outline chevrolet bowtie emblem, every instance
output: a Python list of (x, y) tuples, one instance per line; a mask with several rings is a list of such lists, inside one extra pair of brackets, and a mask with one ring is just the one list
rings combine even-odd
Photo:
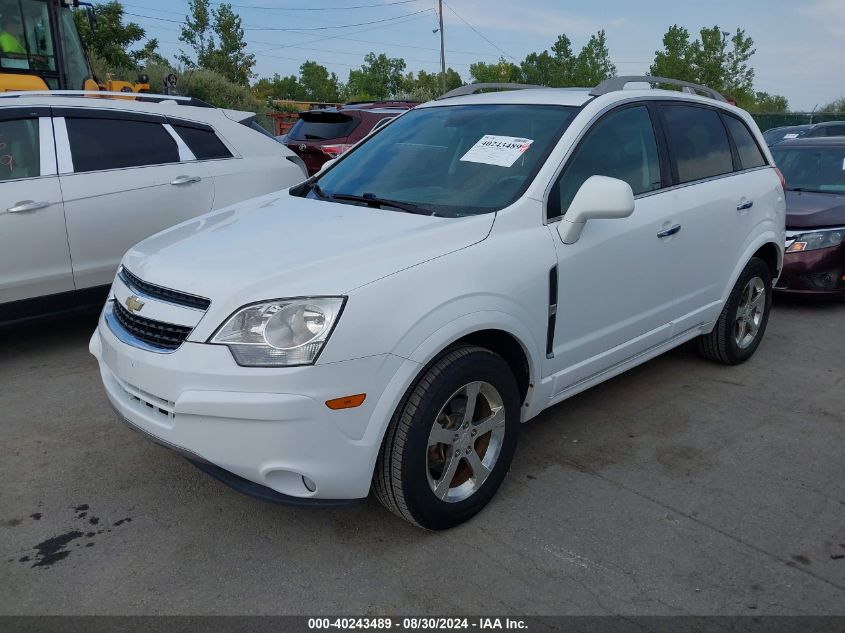
[(125, 305), (127, 309), (131, 312), (137, 312), (141, 310), (145, 304), (144, 302), (140, 301), (137, 296), (132, 295), (128, 297), (125, 301)]

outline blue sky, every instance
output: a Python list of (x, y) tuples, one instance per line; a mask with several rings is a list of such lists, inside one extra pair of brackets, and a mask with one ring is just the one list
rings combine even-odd
[[(710, 0), (706, 2), (599, 0), (587, 3), (540, 0), (447, 0), (444, 12), (447, 63), (468, 80), (470, 63), (480, 60), (494, 62), (503, 53), (520, 61), (529, 52), (547, 49), (560, 33), (567, 33), (577, 51), (597, 29), (606, 29), (611, 56), (621, 75), (645, 73), (667, 27), (676, 22), (696, 33), (703, 26), (719, 25), (724, 31), (742, 27), (754, 39), (757, 53), (751, 60), (757, 72), (755, 88), (787, 96), (793, 109), (810, 110), (845, 94), (845, 0), (818, 0), (782, 2), (778, 0)], [(437, 71), (439, 64), (439, 34), (432, 32), (437, 26), (436, 0), (233, 0), (234, 9), (242, 16), (250, 52), (256, 54), (258, 75), (294, 74), (306, 59), (321, 62), (345, 81), (351, 68), (359, 67), (364, 54), (371, 51), (405, 59), (409, 70)], [(158, 38), (165, 56), (172, 57), (179, 51), (178, 33), (188, 0), (129, 0), (123, 4), (130, 18), (145, 27), (149, 36)], [(336, 9), (355, 5), (382, 5), (343, 10)]]

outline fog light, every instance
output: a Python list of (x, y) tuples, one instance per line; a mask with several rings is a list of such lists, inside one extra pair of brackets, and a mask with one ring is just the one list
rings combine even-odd
[(305, 487), (311, 492), (316, 492), (316, 483), (309, 478), (303, 475), (302, 480)]

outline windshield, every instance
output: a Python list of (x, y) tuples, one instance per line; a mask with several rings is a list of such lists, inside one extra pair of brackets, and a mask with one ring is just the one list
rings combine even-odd
[(577, 112), (575, 107), (530, 105), (466, 105), (419, 108), (403, 115), (351, 151), (341, 162), (317, 179), (319, 193), (325, 196), (340, 195), (375, 197), (417, 206), (441, 216), (459, 216), (492, 212), (508, 206), (523, 193)]
[(791, 138), (798, 138), (805, 135), (811, 126), (809, 125), (805, 125), (801, 126), (794, 126), (772, 129), (763, 133), (765, 142), (770, 145), (775, 142), (783, 140), (788, 137)]
[(51, 31), (47, 2), (42, 1), (22, 3), (18, 0), (0, 0), (0, 67), (8, 69), (56, 72), (55, 54), (53, 50), (53, 35)]
[(823, 148), (814, 147), (781, 149), (776, 149), (772, 151), (776, 164), (785, 177), (787, 190), (792, 190), (837, 193), (845, 192), (845, 145), (835, 147)]
[(90, 75), (87, 59), (85, 55), (81, 40), (74, 21), (72, 12), (69, 8), (63, 7), (59, 9), (59, 36), (62, 43), (63, 57), (68, 89), (84, 89), (86, 80)]

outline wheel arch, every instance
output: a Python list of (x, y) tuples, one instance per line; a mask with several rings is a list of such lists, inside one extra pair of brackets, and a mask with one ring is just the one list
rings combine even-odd
[(521, 405), (527, 404), (530, 400), (536, 379), (541, 373), (539, 354), (536, 341), (524, 325), (512, 316), (501, 313), (479, 312), (449, 323), (435, 332), (419, 345), (410, 356), (410, 359), (420, 364), (420, 370), (408, 386), (409, 390), (425, 372), (429, 366), (451, 350), (462, 345), (477, 345), (501, 356), (511, 369), (519, 387)]
[(737, 260), (737, 264), (732, 273), (728, 283), (724, 289), (722, 299), (722, 306), (726, 302), (735, 284), (750, 260), (755, 257), (760, 257), (767, 265), (772, 274), (774, 284), (783, 266), (783, 239), (778, 243), (778, 235), (772, 231), (766, 231), (755, 240), (747, 245), (742, 256)]

